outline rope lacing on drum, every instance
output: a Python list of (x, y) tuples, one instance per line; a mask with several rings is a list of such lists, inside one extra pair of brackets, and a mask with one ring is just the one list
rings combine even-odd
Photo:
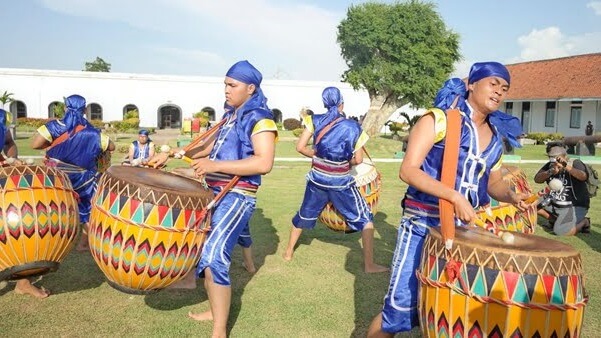
[[(576, 310), (585, 306), (588, 302), (588, 296), (584, 296), (582, 300), (574, 303), (566, 304), (552, 304), (530, 303), (517, 302), (512, 300), (503, 300), (497, 299), (487, 296), (480, 296), (470, 291), (469, 288), (460, 273), (459, 263), (452, 259), (450, 259), (445, 266), (445, 270), (449, 281), (444, 283), (430, 279), (418, 271), (416, 271), (416, 278), (422, 283), (431, 287), (442, 288), (447, 288), (455, 292), (471, 298), (473, 298), (482, 303), (495, 303), (506, 307), (515, 306), (526, 309), (538, 309), (547, 311), (560, 310), (558, 311)], [(460, 288), (455, 285), (455, 280), (459, 280)]]

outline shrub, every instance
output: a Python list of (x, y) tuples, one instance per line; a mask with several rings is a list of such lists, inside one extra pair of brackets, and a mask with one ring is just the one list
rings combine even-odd
[(139, 118), (139, 113), (138, 109), (134, 109), (126, 112), (124, 116), (124, 119)]
[(117, 131), (121, 132), (125, 132), (131, 130), (137, 130), (139, 127), (139, 119), (137, 118), (129, 118), (131, 119), (126, 119), (122, 121), (112, 121), (111, 124)]
[(536, 144), (544, 144), (546, 140), (547, 141), (550, 141), (559, 140), (563, 139), (563, 135), (560, 133), (551, 133), (537, 132), (535, 133), (531, 133), (527, 134), (527, 138), (535, 140)]
[(200, 127), (206, 127), (208, 126), (210, 117), (209, 116), (209, 112), (204, 110), (202, 110), (198, 112), (194, 114), (193, 113), (193, 118), (195, 118), (199, 119), (200, 123)]
[(291, 130), (293, 131), (302, 127), (302, 126), (301, 122), (297, 119), (292, 118), (288, 118), (283, 121), (283, 125), (285, 130)]
[(50, 119), (36, 118), (18, 118), (17, 121), (17, 125), (20, 126), (25, 126), (37, 129), (49, 121), (50, 121)]
[(305, 128), (297, 128), (293, 130), (293, 134), (295, 137), (299, 137), (302, 133), (304, 129)]

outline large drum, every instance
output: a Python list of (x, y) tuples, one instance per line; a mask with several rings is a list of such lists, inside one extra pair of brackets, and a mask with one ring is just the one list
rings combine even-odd
[(110, 285), (123, 292), (138, 294), (142, 294), (160, 290), (181, 279), (197, 265), (210, 224), (210, 217), (205, 217), (204, 207), (213, 199), (213, 193), (197, 181), (155, 169), (121, 166), (111, 166), (101, 177), (97, 191), (92, 200), (92, 208), (88, 232), (90, 248), (94, 259), (106, 277)]
[[(377, 213), (377, 208), (380, 195), (381, 185), (381, 178), (379, 173), (370, 158), (364, 158), (362, 163), (351, 168), (351, 174), (354, 178), (362, 196), (364, 197), (373, 214)], [(331, 203), (328, 203), (320, 215), (318, 219), (332, 230), (349, 233), (354, 232), (353, 230), (348, 227), (341, 214), (335, 209)]]
[(43, 274), (57, 270), (61, 262), (72, 248), (79, 229), (79, 217), (76, 196), (68, 177), (60, 171), (50, 167), (21, 165), (17, 166), (0, 167), (0, 280), (11, 279), (18, 279)]
[[(515, 233), (515, 242), (511, 244), (505, 243), (495, 235), (479, 228), (463, 228), (458, 228), (451, 252), (446, 251), (439, 228), (432, 228), (425, 242), (417, 275), (420, 282), (419, 301), (419, 314), (422, 333), (426, 337), (578, 337), (581, 331), (585, 305), (588, 300), (584, 285), (584, 279), (580, 254), (570, 246), (560, 242), (533, 235)], [(450, 266), (456, 267), (456, 278), (451, 278), (444, 269)]]
[[(478, 216), (485, 224), (487, 229), (496, 229), (513, 231), (525, 233), (534, 233), (535, 227), (537, 223), (537, 209), (536, 205), (531, 205), (525, 212), (521, 212), (513, 205), (492, 200), (491, 207), (486, 210), (481, 210), (477, 212)], [(509, 184), (512, 190), (519, 193), (532, 194), (532, 190), (523, 171), (514, 166), (502, 166), (503, 180)]]

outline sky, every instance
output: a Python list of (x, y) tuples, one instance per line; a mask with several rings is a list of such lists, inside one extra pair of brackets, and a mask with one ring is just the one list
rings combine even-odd
[[(347, 9), (366, 1), (323, 0), (0, 0), (3, 4), (0, 19), (5, 30), (2, 41), (3, 51), (0, 55), (0, 67), (83, 71), (85, 63), (100, 57), (111, 64), (111, 72), (201, 76), (223, 76), (231, 64), (239, 60), (247, 59), (261, 71), (265, 79), (324, 81), (339, 81), (346, 67), (336, 40), (338, 24), (345, 18)], [(454, 76), (466, 77), (472, 63), (482, 61), (497, 61), (507, 64), (575, 55), (601, 52), (601, 0), (508, 0), (504, 1), (441, 0), (431, 1), (449, 29), (459, 34), (462, 59), (455, 67)]]

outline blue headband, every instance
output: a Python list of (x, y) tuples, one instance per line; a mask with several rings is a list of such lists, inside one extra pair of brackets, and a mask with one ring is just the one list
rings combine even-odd
[(510, 75), (508, 70), (505, 66), (500, 63), (496, 62), (482, 62), (478, 63), (474, 63), (471, 68), (468, 79), (468, 84), (471, 84), (480, 80), (487, 77), (494, 76), (502, 78), (510, 85)]
[(84, 118), (84, 115), (86, 106), (86, 102), (84, 98), (79, 95), (75, 94), (70, 96), (65, 99), (66, 111), (63, 120), (68, 132), (71, 132), (78, 125), (82, 125), (86, 126), (90, 123)]
[(227, 72), (226, 76), (247, 84), (252, 84), (259, 88), (262, 81), (262, 74), (251, 64), (247, 60), (236, 62)]
[(325, 108), (329, 109), (335, 107), (337, 107), (344, 102), (342, 95), (339, 89), (335, 87), (328, 87), (323, 90), (322, 95), (322, 100)]

